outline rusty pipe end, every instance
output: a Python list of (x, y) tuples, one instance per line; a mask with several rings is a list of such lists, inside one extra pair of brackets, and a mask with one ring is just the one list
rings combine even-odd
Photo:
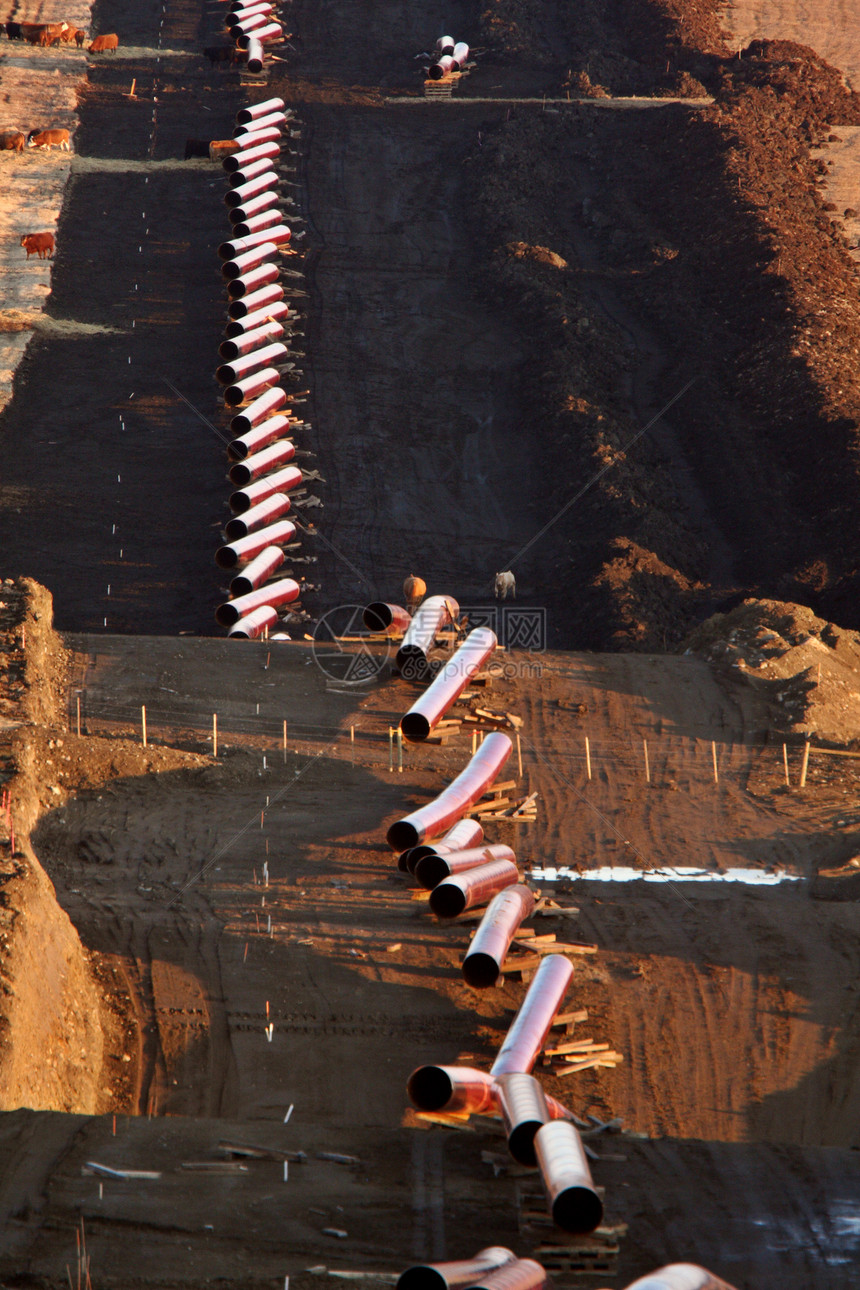
[(410, 712), (401, 717), (400, 728), (404, 737), (410, 742), (422, 742), (430, 735), (431, 727), (429, 720), (423, 714), (416, 712)]
[(416, 880), (421, 887), (427, 890), (433, 890), (449, 876), (449, 869), (444, 858), (431, 850), (417, 859), (412, 871)]
[(387, 831), (386, 839), (390, 847), (397, 852), (402, 852), (419, 844), (422, 840), (416, 827), (406, 819), (395, 821)]
[(446, 1107), (453, 1097), (454, 1087), (450, 1075), (443, 1067), (427, 1065), (418, 1068), (410, 1074), (407, 1084), (407, 1094), (410, 1100), (417, 1109), (428, 1112), (440, 1111)]
[(465, 910), (467, 902), (466, 894), (455, 884), (443, 881), (431, 891), (429, 903), (431, 911), (439, 918), (455, 918)]
[(362, 615), (364, 626), (371, 632), (386, 632), (392, 624), (393, 618), (390, 605), (384, 602), (373, 602), (364, 608)]
[(486, 953), (479, 952), (467, 954), (462, 963), (462, 974), (466, 983), (474, 989), (485, 989), (494, 986), (498, 980), (500, 975), (499, 966), (495, 958)]

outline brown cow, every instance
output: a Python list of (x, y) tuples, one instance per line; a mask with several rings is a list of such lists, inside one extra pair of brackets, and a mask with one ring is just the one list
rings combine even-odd
[(40, 233), (22, 234), (20, 242), (21, 246), (26, 250), (28, 260), (32, 254), (38, 254), (39, 259), (52, 258), (55, 246), (55, 240), (52, 232), (41, 232)]
[(0, 135), (0, 150), (11, 150), (17, 152), (23, 152), (26, 141), (26, 137), (21, 131), (8, 131)]
[(76, 41), (78, 30), (74, 26), (66, 25), (60, 36), (61, 42), (65, 44), (71, 44)]
[(21, 24), (22, 35), (25, 40), (34, 45), (49, 45), (60, 39), (64, 30), (69, 26), (66, 22), (47, 24)]
[(117, 34), (107, 34), (96, 37), (89, 47), (89, 53), (110, 52), (115, 51), (118, 47), (119, 42)]
[(50, 150), (57, 145), (62, 151), (70, 151), (70, 135), (67, 129), (52, 128), (40, 131), (35, 130), (31, 131), (27, 139), (27, 146)]
[(76, 29), (74, 38), (76, 46), (80, 49), (82, 48), (86, 39), (86, 31), (82, 29)]

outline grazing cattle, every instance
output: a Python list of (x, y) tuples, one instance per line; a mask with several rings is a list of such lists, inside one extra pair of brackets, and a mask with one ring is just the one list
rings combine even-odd
[(516, 582), (512, 571), (496, 572), (494, 585), (496, 598), (503, 600), (507, 598), (508, 592), (512, 593), (512, 598), (516, 599)]
[(17, 152), (23, 152), (26, 141), (25, 135), (19, 131), (3, 132), (0, 136), (0, 150), (11, 150)]
[(23, 40), (22, 24), (15, 22), (6, 22), (5, 27), (8, 40)]
[(47, 28), (40, 33), (36, 43), (41, 47), (46, 47), (59, 46), (62, 41), (62, 33), (56, 35)]
[(86, 31), (82, 29), (76, 29), (74, 37), (76, 46), (80, 49), (82, 48), (86, 39)]
[(403, 587), (403, 592), (406, 602), (407, 607), (412, 613), (426, 595), (426, 583), (421, 579), (413, 575), (411, 575), (404, 580)]
[(117, 34), (107, 34), (96, 37), (90, 45), (89, 48), (89, 53), (111, 52), (115, 51), (118, 47), (119, 42)]
[(21, 246), (26, 250), (28, 260), (32, 254), (37, 254), (39, 259), (52, 258), (55, 245), (54, 235), (50, 232), (39, 232), (41, 233), (22, 234), (20, 242)]
[(76, 41), (78, 33), (78, 29), (71, 25), (67, 25), (60, 38), (63, 44), (70, 44)]
[(204, 47), (203, 53), (213, 66), (217, 64), (231, 64), (238, 61), (238, 54), (236, 48), (232, 45), (221, 45), (217, 46)]
[(45, 130), (32, 130), (27, 139), (27, 146), (51, 150), (55, 145), (64, 151), (70, 151), (70, 135), (67, 129), (52, 128)]
[(21, 24), (22, 37), (31, 44), (46, 46), (60, 40), (63, 32), (69, 27), (66, 22), (47, 24)]

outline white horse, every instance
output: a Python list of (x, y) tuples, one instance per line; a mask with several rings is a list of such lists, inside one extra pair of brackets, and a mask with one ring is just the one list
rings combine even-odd
[(510, 571), (496, 572), (494, 587), (496, 598), (504, 600), (510, 592), (514, 600), (516, 597), (516, 582), (514, 574)]

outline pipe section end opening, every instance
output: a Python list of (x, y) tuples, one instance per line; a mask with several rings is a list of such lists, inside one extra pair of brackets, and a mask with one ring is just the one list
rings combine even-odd
[(418, 844), (421, 840), (417, 830), (407, 819), (401, 819), (391, 825), (387, 833), (387, 842), (392, 849), (398, 852), (402, 852)]
[[(466, 955), (462, 965), (462, 975), (468, 985), (476, 989), (484, 989), (494, 987), (499, 977), (499, 966), (496, 960), (489, 954), (478, 952)], [(528, 1163), (534, 1163), (533, 1159)]]
[(407, 1080), (407, 1093), (414, 1106), (418, 1109), (427, 1112), (439, 1111), (448, 1105), (453, 1095), (453, 1088), (450, 1076), (445, 1070), (437, 1066), (425, 1066), (417, 1068)]
[(603, 1216), (603, 1204), (597, 1193), (586, 1187), (574, 1185), (565, 1189), (558, 1194), (552, 1204), (552, 1217), (557, 1226), (573, 1234), (587, 1234), (593, 1232), (601, 1223)]

